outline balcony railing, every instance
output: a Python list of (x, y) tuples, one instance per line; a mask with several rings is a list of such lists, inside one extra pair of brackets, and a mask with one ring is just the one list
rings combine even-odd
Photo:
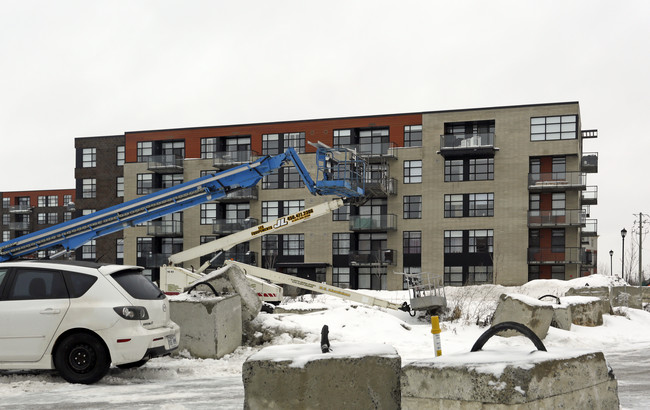
[(9, 213), (20, 214), (24, 214), (31, 213), (33, 209), (33, 207), (29, 205), (25, 204), (20, 204), (18, 205), (13, 205), (9, 207)]
[(217, 219), (213, 220), (213, 233), (223, 235), (225, 235), (241, 231), (241, 230), (248, 229), (259, 224), (257, 218), (247, 218), (245, 219), (238, 219), (234, 220), (230, 219)]
[(395, 214), (382, 214), (380, 215), (371, 215), (367, 216), (353, 215), (350, 216), (349, 225), (349, 229), (353, 231), (379, 231), (396, 230), (397, 226), (397, 218)]
[(598, 201), (598, 187), (596, 186), (587, 186), (581, 193), (581, 197), (582, 205), (597, 205)]
[(183, 224), (181, 221), (165, 220), (160, 221), (151, 221), (147, 223), (147, 235), (159, 237), (178, 237), (183, 235)]
[(232, 202), (252, 200), (258, 200), (258, 191), (257, 187), (247, 187), (230, 192), (226, 196), (218, 198), (219, 201), (226, 202)]
[(8, 226), (10, 230), (17, 230), (26, 231), (30, 229), (30, 223), (28, 222), (10, 222)]
[(379, 179), (367, 179), (365, 183), (365, 192), (368, 196), (375, 197), (384, 197), (388, 195), (397, 195), (397, 180), (394, 178), (381, 178)]
[(586, 213), (580, 209), (573, 209), (569, 210), (536, 210), (528, 212), (528, 227), (546, 227), (579, 226), (585, 226), (586, 220)]
[(580, 264), (583, 260), (584, 248), (572, 247), (553, 247), (549, 248), (528, 248), (528, 264)]
[(594, 152), (588, 152), (582, 154), (582, 158), (581, 171), (588, 173), (598, 173), (598, 153)]
[(448, 134), (440, 136), (440, 153), (445, 157), (457, 155), (462, 155), (469, 152), (476, 153), (493, 153), (495, 150), (495, 137), (494, 133), (477, 133), (475, 134)]
[(391, 249), (385, 249), (387, 250), (375, 251), (350, 251), (349, 256), (350, 264), (354, 266), (381, 266), (394, 265), (396, 264), (395, 251)]
[(218, 169), (225, 169), (253, 161), (257, 156), (256, 152), (249, 150), (245, 151), (213, 152), (213, 166)]
[(598, 136), (598, 131), (597, 129), (593, 129), (591, 130), (582, 130), (581, 133), (581, 137), (584, 138), (597, 138)]
[(393, 142), (382, 142), (381, 143), (346, 145), (340, 147), (355, 150), (358, 155), (359, 155), (369, 162), (374, 162), (374, 160), (384, 158), (397, 158), (397, 145)]
[(584, 237), (590, 237), (597, 236), (598, 234), (597, 223), (597, 219), (587, 219), (586, 222), (585, 226), (583, 227), (581, 231), (581, 235)]
[(148, 170), (153, 171), (159, 173), (179, 173), (183, 171), (183, 159), (181, 156), (170, 154), (164, 155), (156, 155), (148, 157)]
[(581, 172), (554, 172), (550, 173), (528, 173), (528, 180), (529, 190), (561, 190), (584, 189), (586, 188), (586, 174)]

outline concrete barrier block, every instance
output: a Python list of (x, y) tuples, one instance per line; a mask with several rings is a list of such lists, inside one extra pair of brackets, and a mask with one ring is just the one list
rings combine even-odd
[(641, 288), (642, 298), (642, 302), (645, 303), (650, 303), (650, 286), (645, 286)]
[(601, 326), (603, 323), (603, 307), (602, 300), (597, 297), (589, 296), (566, 296), (561, 299), (562, 305), (567, 305), (571, 313), (571, 323), (582, 326)]
[(403, 368), (401, 386), (403, 410), (448, 409), (510, 409), (575, 408), (594, 409), (619, 409), (617, 384), (614, 375), (607, 365), (603, 354), (599, 352), (589, 353), (561, 354), (537, 351), (532, 353), (527, 352), (500, 352), (481, 351), (472, 353), (444, 356), (429, 360), (410, 363)]
[[(512, 321), (520, 323), (525, 325), (529, 328), (541, 339), (545, 338), (554, 316), (554, 311), (551, 303), (538, 300), (534, 298), (522, 295), (506, 294), (502, 294), (494, 314), (493, 325), (499, 323)], [(499, 333), (503, 336), (511, 336), (520, 335), (518, 332), (509, 330)]]
[(568, 305), (553, 305), (554, 313), (551, 325), (552, 326), (560, 329), (570, 331), (572, 323), (572, 319), (571, 310)]
[(276, 346), (267, 347), (247, 359), (243, 365), (242, 375), (245, 391), (244, 409), (400, 409), (400, 385), (401, 359), (392, 346), (381, 344), (360, 344), (340, 343), (332, 346), (332, 352), (322, 353), (319, 344)]
[(178, 351), (187, 350), (193, 357), (202, 358), (220, 358), (227, 354), (231, 353), (242, 344), (242, 320), (241, 301), (239, 295), (231, 295), (216, 297), (203, 297), (184, 294), (170, 298), (170, 318), (180, 326), (181, 332)]
[(618, 286), (611, 288), (611, 301), (612, 307), (628, 307), (638, 309), (642, 309), (642, 292), (639, 286)]
[(610, 287), (596, 287), (586, 286), (578, 288), (571, 288), (566, 292), (566, 296), (584, 296), (597, 297), (601, 302), (603, 314), (604, 313), (612, 314), (612, 305), (610, 301), (611, 297)]

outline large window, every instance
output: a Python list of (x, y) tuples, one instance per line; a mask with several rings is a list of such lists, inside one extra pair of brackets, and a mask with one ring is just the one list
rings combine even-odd
[(51, 212), (47, 214), (47, 223), (50, 224), (57, 224), (58, 222), (58, 214), (55, 212)]
[(341, 148), (349, 146), (355, 144), (354, 136), (352, 130), (348, 129), (344, 129), (340, 130), (333, 130), (333, 144), (334, 148)]
[(422, 181), (422, 160), (408, 160), (404, 162), (404, 184), (421, 183)]
[(446, 194), (444, 198), (444, 217), (447, 218), (470, 217), (489, 217), (494, 216), (494, 193), (473, 193), (471, 194)]
[(149, 158), (153, 155), (153, 141), (138, 141), (137, 144), (137, 162), (148, 162)]
[(389, 135), (389, 128), (381, 128), (383, 129), (361, 130), (359, 133), (359, 152), (362, 154), (379, 155), (384, 154), (388, 151)]
[(387, 271), (386, 266), (381, 266), (377, 267), (358, 267), (358, 289), (386, 290)]
[(89, 178), (87, 179), (82, 179), (82, 198), (95, 198), (96, 196), (96, 179), (94, 178)]
[(59, 197), (56, 195), (51, 195), (47, 197), (48, 208), (49, 207), (57, 207), (58, 205), (58, 201)]
[(422, 125), (411, 125), (404, 127), (404, 147), (422, 147)]
[(47, 197), (45, 196), (38, 196), (37, 199), (37, 206), (40, 207), (45, 207), (47, 203)]
[(530, 119), (530, 125), (531, 141), (558, 140), (577, 139), (577, 115), (566, 115), (564, 116), (540, 117), (534, 117)]
[(214, 158), (215, 154), (217, 151), (217, 137), (210, 137), (208, 138), (201, 138), (200, 143), (200, 152), (201, 158), (205, 159)]
[(94, 260), (96, 257), (96, 241), (95, 239), (91, 239), (91, 240), (82, 245), (81, 255), (82, 259), (87, 260)]
[(84, 148), (82, 151), (82, 167), (85, 168), (89, 168), (96, 167), (96, 148)]
[(493, 230), (489, 229), (487, 230), (469, 230), (468, 233), (469, 242), (468, 253), (493, 253)]
[(415, 195), (413, 196), (403, 196), (403, 219), (422, 219), (422, 197), (419, 195)]
[(332, 255), (348, 255), (351, 249), (351, 234), (347, 233), (334, 233), (332, 236)]
[(225, 218), (227, 223), (238, 223), (244, 220), (249, 217), (250, 213), (250, 203), (226, 203), (225, 206)]
[(445, 160), (445, 182), (473, 181), (492, 180), (494, 179), (494, 158), (471, 158), (467, 159), (463, 159)]
[(116, 165), (119, 166), (123, 166), (125, 162), (125, 147), (123, 146), (117, 146), (116, 149)]
[(66, 206), (72, 202), (72, 195), (68, 194), (65, 194), (63, 198), (63, 205)]
[(304, 209), (304, 200), (289, 200), (285, 201), (262, 201), (262, 222), (268, 222), (268, 221), (300, 211)]
[(205, 203), (200, 205), (200, 225), (211, 225), (215, 219), (219, 216), (217, 215), (218, 211), (218, 204), (213, 202), (211, 203)]
[(335, 221), (348, 221), (350, 218), (350, 207), (349, 205), (345, 205), (333, 211), (332, 212), (332, 220)]
[(265, 155), (277, 155), (282, 151), (290, 147), (294, 148), (299, 153), (304, 153), (305, 143), (305, 132), (293, 132), (291, 133), (269, 134), (262, 134), (262, 153)]
[(479, 217), (494, 216), (494, 193), (481, 193), (479, 194), (468, 194), (469, 202), (468, 217)]
[(344, 288), (350, 288), (350, 267), (332, 267), (332, 282), (333, 286)]
[(463, 253), (463, 231), (453, 230), (455, 231), (445, 231), (444, 236), (444, 253)]
[(300, 255), (304, 255), (304, 234), (286, 234), (282, 236), (282, 255), (293, 256)]
[(262, 181), (262, 189), (280, 189), (303, 188), (304, 184), (298, 172), (295, 168), (280, 168), (265, 176)]
[(137, 184), (137, 188), (136, 195), (144, 195), (153, 192), (153, 174), (149, 173), (144, 174), (137, 174), (136, 179)]
[(161, 180), (161, 187), (163, 188), (167, 188), (178, 185), (182, 183), (183, 183), (183, 174), (181, 173), (177, 173), (175, 174), (163, 174)]
[(407, 255), (408, 254), (421, 254), (421, 231), (403, 231), (403, 254)]
[(447, 193), (444, 198), (444, 217), (447, 218), (464, 217), (463, 208), (463, 200), (464, 194), (458, 194), (452, 195)]

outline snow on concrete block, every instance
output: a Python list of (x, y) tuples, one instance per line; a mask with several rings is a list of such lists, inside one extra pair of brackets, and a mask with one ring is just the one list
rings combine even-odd
[(363, 344), (341, 343), (332, 345), (332, 352), (322, 353), (320, 344), (273, 346), (267, 347), (248, 358), (243, 365), (242, 375), (245, 391), (244, 409), (400, 409), (400, 385), (401, 359), (392, 346), (383, 344)]
[[(554, 310), (550, 302), (540, 301), (537, 299), (523, 295), (503, 294), (499, 297), (499, 302), (493, 318), (493, 325), (504, 322), (515, 322), (523, 324), (529, 328), (541, 339), (545, 338), (554, 316)], [(499, 333), (503, 336), (511, 336), (520, 335), (520, 333), (509, 330)]]
[(612, 307), (610, 301), (610, 288), (607, 286), (585, 286), (583, 287), (575, 288), (571, 288), (566, 292), (566, 296), (584, 296), (597, 297), (601, 301), (602, 309), (603, 313), (612, 313)]
[(617, 383), (601, 352), (589, 353), (561, 354), (538, 351), (532, 352), (505, 352), (480, 351), (471, 353), (443, 356), (430, 360), (413, 362), (403, 367), (401, 386), (403, 410), (448, 409), (506, 409), (575, 408), (594, 409), (619, 409)]
[(561, 297), (562, 305), (567, 305), (571, 313), (571, 323), (582, 326), (601, 326), (603, 323), (603, 305), (600, 298), (592, 296), (566, 296), (562, 298)]
[(231, 353), (242, 344), (242, 321), (241, 298), (237, 295), (231, 295), (215, 297), (209, 297), (183, 294), (170, 298), (170, 318), (180, 326), (181, 333), (178, 352), (186, 350), (195, 358), (220, 358), (227, 354)]
[(628, 307), (638, 309), (642, 309), (642, 292), (639, 286), (617, 286), (611, 288), (611, 301), (612, 307)]

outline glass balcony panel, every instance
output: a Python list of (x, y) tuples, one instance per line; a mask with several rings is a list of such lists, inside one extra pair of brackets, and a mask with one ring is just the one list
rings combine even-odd
[(165, 155), (155, 155), (148, 157), (148, 170), (153, 171), (159, 173), (178, 173), (183, 171), (183, 158), (180, 156), (172, 154), (167, 154)]
[(397, 218), (395, 214), (381, 214), (377, 215), (369, 215), (365, 216), (361, 215), (351, 215), (350, 217), (349, 226), (351, 231), (379, 231), (396, 230)]

